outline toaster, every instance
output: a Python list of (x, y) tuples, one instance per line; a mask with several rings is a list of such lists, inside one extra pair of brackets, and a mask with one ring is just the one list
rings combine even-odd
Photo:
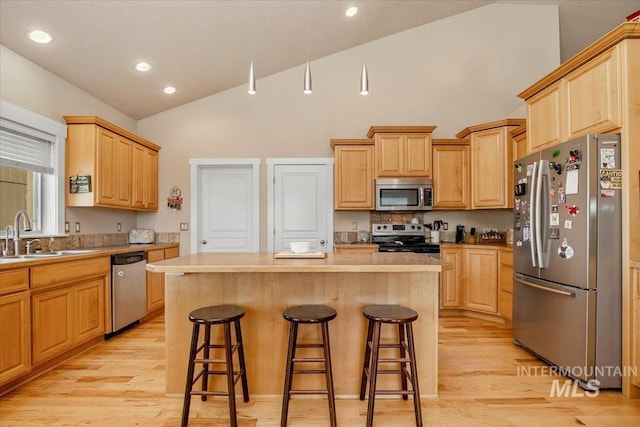
[(150, 229), (135, 229), (130, 231), (129, 236), (129, 244), (146, 244), (155, 242), (155, 231)]

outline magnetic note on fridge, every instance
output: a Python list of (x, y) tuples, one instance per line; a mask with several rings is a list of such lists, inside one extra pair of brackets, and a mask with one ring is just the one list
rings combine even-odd
[(567, 195), (574, 194), (578, 194), (579, 184), (579, 170), (573, 170), (567, 171), (565, 189), (564, 193)]

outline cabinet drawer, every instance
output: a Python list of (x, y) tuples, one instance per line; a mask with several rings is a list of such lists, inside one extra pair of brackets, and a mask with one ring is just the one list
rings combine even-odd
[(154, 250), (148, 250), (147, 253), (147, 263), (150, 263), (163, 260), (165, 259), (165, 250), (163, 249), (156, 249)]
[(17, 291), (24, 290), (28, 289), (28, 284), (29, 278), (28, 269), (21, 269), (19, 270), (13, 270), (0, 273), (0, 294), (5, 294)]
[(166, 248), (164, 251), (164, 259), (169, 259), (179, 257), (179, 247), (173, 247), (171, 248)]
[(509, 321), (512, 321), (512, 302), (513, 298), (512, 294), (501, 290), (500, 295), (500, 299), (499, 303), (500, 309), (500, 313), (503, 318)]
[(108, 274), (110, 270), (110, 258), (107, 256), (75, 261), (65, 262), (31, 268), (31, 287), (35, 288), (70, 282), (83, 278)]
[(501, 250), (500, 253), (500, 264), (503, 265), (511, 267), (513, 266), (513, 252), (509, 250)]

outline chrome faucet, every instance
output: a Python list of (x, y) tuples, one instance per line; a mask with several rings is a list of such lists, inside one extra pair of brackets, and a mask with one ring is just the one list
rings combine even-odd
[(40, 244), (41, 240), (36, 238), (26, 242), (26, 254), (31, 254), (31, 248), (34, 243), (36, 243)]
[(12, 225), (8, 225), (5, 229), (5, 241), (2, 245), (2, 256), (6, 256), (8, 255), (9, 247), (9, 235), (11, 234), (12, 238), (14, 234), (14, 229)]
[(27, 211), (21, 210), (16, 213), (14, 227), (14, 235), (13, 239), (14, 243), (14, 256), (19, 255), (20, 230), (20, 219), (22, 216), (22, 221), (23, 231), (31, 231), (31, 221), (29, 217)]

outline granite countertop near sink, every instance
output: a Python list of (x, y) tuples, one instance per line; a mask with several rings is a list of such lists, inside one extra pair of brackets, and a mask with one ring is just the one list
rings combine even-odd
[(5, 270), (28, 267), (32, 267), (45, 264), (103, 256), (109, 256), (114, 254), (138, 251), (143, 251), (175, 247), (179, 246), (179, 243), (156, 243), (152, 244), (132, 244), (91, 248), (63, 249), (52, 252), (43, 252), (26, 255), (22, 255), (19, 257), (8, 257), (0, 258), (0, 270)]

